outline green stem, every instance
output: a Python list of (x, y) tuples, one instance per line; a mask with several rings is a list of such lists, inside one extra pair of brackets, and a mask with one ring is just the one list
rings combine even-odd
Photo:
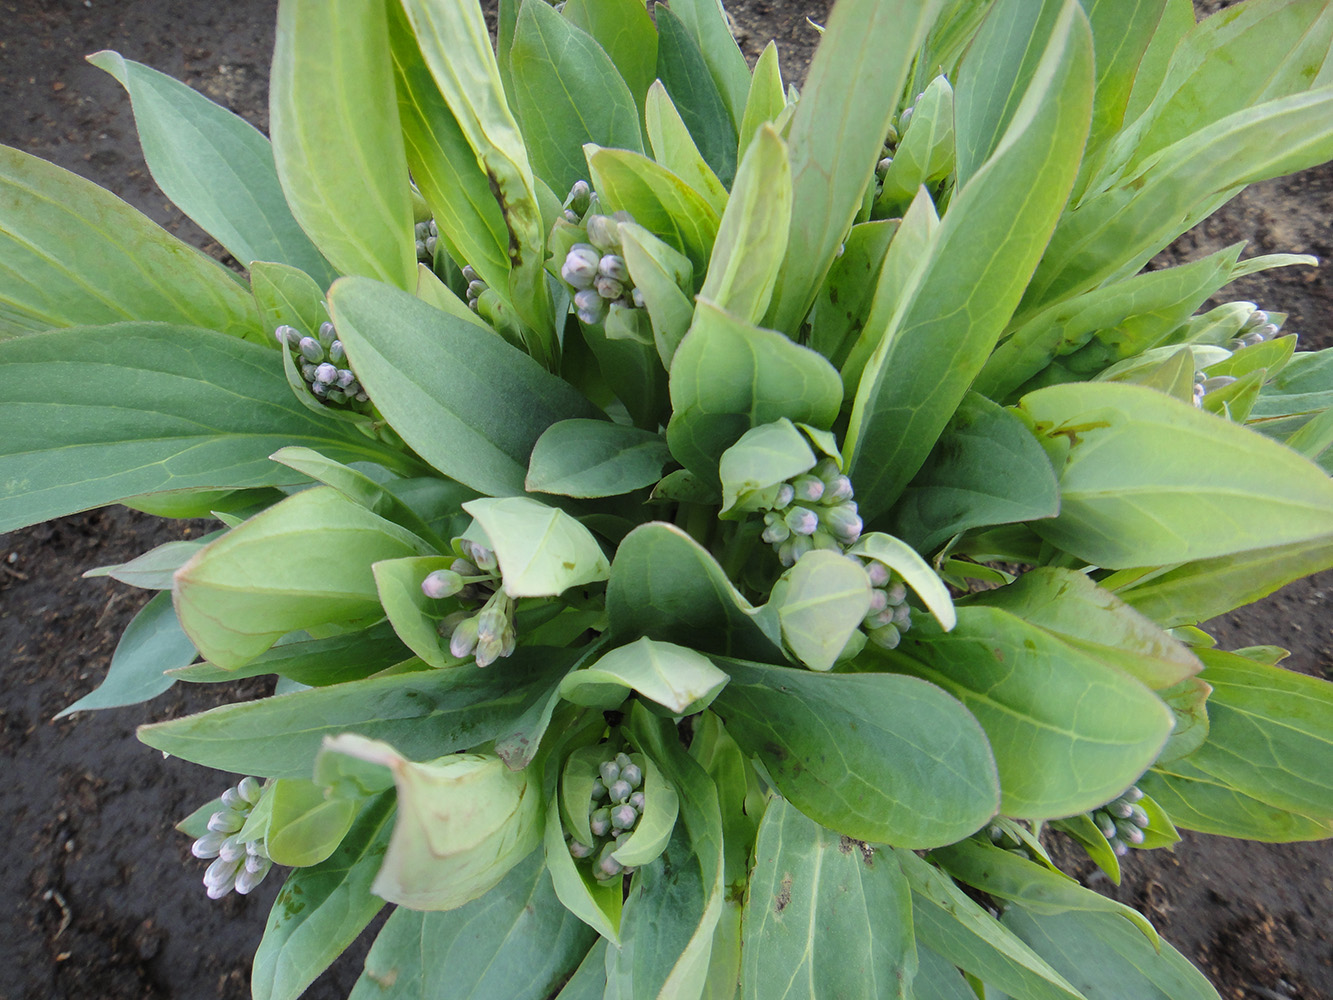
[(703, 547), (708, 548), (710, 536), (716, 522), (712, 508), (708, 506), (682, 501), (677, 512), (676, 523)]

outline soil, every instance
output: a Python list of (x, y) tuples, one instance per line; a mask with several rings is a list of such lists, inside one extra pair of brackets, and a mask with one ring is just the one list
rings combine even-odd
[[(0, 660), (6, 667), (0, 705), (0, 757), (6, 761), (0, 804), (11, 846), (0, 870), (0, 899), (8, 900), (0, 930), (0, 1000), (247, 998), (250, 960), (278, 883), (274, 878), (250, 896), (209, 901), (199, 882), (203, 868), (171, 825), (227, 785), (225, 776), (150, 751), (134, 739), (134, 726), (266, 693), (260, 680), (229, 689), (179, 685), (147, 705), (51, 718), (100, 682), (120, 633), (149, 595), (105, 579), (81, 579), (84, 570), (124, 560), (166, 540), (198, 535), (202, 522), (163, 522), (114, 507), (0, 536)], [(139, 151), (127, 100), (111, 78), (82, 61), (84, 55), (108, 47), (184, 80), (265, 130), (268, 67), (276, 0), (0, 0), (0, 139), (106, 185), (176, 234), (222, 257), (221, 249), (173, 208), (151, 182)], [(1076, 861), (1077, 875), (1146, 912), (1168, 938), (1212, 977), (1226, 999), (1311, 1000), (1333, 997), (1333, 845), (1255, 845), (1189, 834), (1174, 852), (1134, 853), (1118, 890)], [(1165, 254), (1161, 262), (1190, 259), (1243, 238), (1251, 254), (1284, 251), (1333, 256), (1333, 166), (1253, 187)], [(1209, 625), (1223, 647), (1274, 643), (1293, 650), (1284, 667), (1333, 679), (1333, 572), (1308, 579)], [(1238, 282), (1226, 295), (1288, 312), (1307, 349), (1333, 346), (1333, 285), (1327, 269), (1291, 268)], [(828, 4), (747, 0), (729, 5), (737, 36), (751, 59), (776, 36), (788, 80), (803, 79), (818, 34), (805, 20), (824, 21)], [(369, 935), (307, 992), (311, 1000), (346, 996), (360, 969)]]

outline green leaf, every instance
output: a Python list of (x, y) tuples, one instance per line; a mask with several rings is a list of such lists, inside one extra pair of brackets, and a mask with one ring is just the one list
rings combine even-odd
[(827, 828), (861, 840), (924, 848), (946, 844), (974, 832), (997, 812), (1000, 797), (990, 748), (976, 719), (956, 700), (934, 685), (896, 674), (822, 674), (727, 659), (715, 661), (732, 677), (713, 705), (746, 754), (758, 754), (779, 791), (791, 804)]
[(224, 246), (238, 262), (247, 267), (254, 261), (276, 261), (300, 268), (325, 287), (338, 276), (293, 218), (280, 185), (269, 141), (252, 125), (185, 85), (157, 71), (107, 50), (88, 57), (90, 63), (109, 73), (123, 85), (131, 98), (137, 131), (147, 165), (157, 185), (181, 210)]
[(356, 803), (340, 797), (325, 798), (324, 789), (308, 779), (279, 779), (268, 790), (271, 811), (265, 838), (265, 849), (274, 863), (289, 867), (305, 867), (315, 865), (327, 859), (336, 849), (356, 818)]
[(687, 13), (688, 3), (655, 11), (658, 40), (656, 76), (660, 79), (704, 159), (724, 186), (731, 184), (736, 172), (737, 123), (715, 78), (711, 75), (706, 53), (701, 50), (699, 39), (682, 20), (680, 14)]
[(1311, 541), (1249, 550), (1237, 554), (1191, 562), (1161, 570), (1126, 570), (1103, 582), (1130, 605), (1165, 628), (1202, 622), (1265, 597), (1293, 581), (1333, 567), (1333, 537)]
[(0, 342), (0, 361), (7, 387), (0, 414), (7, 431), (0, 441), (0, 531), (148, 493), (295, 484), (305, 477), (270, 462), (267, 456), (283, 445), (304, 444), (347, 460), (377, 460), (401, 464), (401, 455), (307, 411), (290, 393), (273, 350), (209, 331), (158, 324), (133, 324), (59, 331)]
[(1155, 949), (1160, 947), (1161, 939), (1148, 920), (1132, 908), (1083, 887), (1071, 877), (992, 845), (969, 839), (931, 852), (931, 859), (956, 879), (994, 897), (1012, 902), (1032, 914), (1051, 915), (1089, 913), (1117, 914), (1134, 926)]
[(719, 0), (677, 0), (671, 10), (696, 44), (734, 123), (740, 125), (751, 79), (750, 71), (745, 58), (732, 34), (731, 21)]
[(280, 324), (292, 325), (305, 336), (317, 336), (320, 325), (328, 318), (324, 304), (324, 287), (305, 272), (285, 264), (256, 260), (250, 264), (251, 289), (260, 311), (263, 331), (272, 333)]
[(1092, 53), (1087, 23), (1074, 0), (1066, 0), (1041, 60), (993, 155), (954, 196), (932, 239), (928, 258), (911, 294), (900, 305), (861, 378), (844, 447), (851, 458), (850, 475), (857, 486), (862, 516), (871, 522), (893, 503), (918, 471), (1007, 324), (1065, 202), (1079, 162), (1091, 107)]
[(645, 109), (646, 128), (654, 159), (687, 183), (706, 200), (717, 213), (722, 214), (728, 201), (728, 191), (701, 154), (685, 123), (660, 80), (656, 80), (648, 90)]
[(520, 495), (532, 447), (546, 428), (560, 419), (597, 416), (596, 411), (577, 391), (495, 335), (454, 319), (409, 295), (365, 279), (343, 279), (330, 291), (330, 302), (339, 334), (358, 377), (392, 426), (415, 451), (449, 477), (490, 495)]
[(595, 939), (592, 933), (558, 903), (540, 852), (534, 852), (490, 892), (456, 910), (426, 913), (399, 907), (381, 929), (365, 961), (365, 970), (350, 995), (350, 1000), (425, 1000), (446, 995), (459, 1000), (486, 1000), (495, 996), (515, 1000), (545, 1000), (573, 973)]
[(353, 730), (365, 737), (389, 741), (411, 759), (429, 760), (506, 737), (529, 706), (547, 695), (552, 684), (566, 673), (576, 658), (576, 651), (522, 645), (496, 672), (470, 668), (423, 671), (359, 680), (219, 708), (182, 718), (138, 728), (140, 741), (175, 756), (221, 770), (277, 778), (309, 778), (324, 737)]
[(169, 590), (172, 586), (172, 578), (176, 570), (204, 545), (205, 541), (184, 540), (165, 543), (122, 564), (98, 567), (84, 572), (83, 578), (109, 577), (131, 586), (155, 590)]
[(574, 974), (564, 986), (554, 1000), (603, 1000), (607, 984), (606, 962), (607, 940), (599, 937)]
[(1034, 376), (1038, 376), (1056, 357), (1068, 357), (1063, 363), (1073, 374), (1093, 378), (1114, 363), (1157, 345), (1199, 308), (1207, 298), (1232, 279), (1232, 271), (1243, 245), (1235, 244), (1199, 260), (1179, 266), (1137, 274), (1056, 303), (1027, 320), (994, 350), (975, 383), (974, 390), (996, 399), (1004, 399)]
[(737, 172), (735, 182), (720, 223), (700, 298), (708, 301), (746, 323), (757, 323), (767, 310), (785, 253), (791, 217), (792, 183), (786, 145), (772, 126), (762, 126), (749, 146)]
[(1133, 274), (1171, 240), (1211, 214), (1243, 186), (1300, 170), (1333, 157), (1333, 86), (1312, 91), (1276, 99), (1230, 115), (1166, 147), (1109, 188), (1087, 197), (1064, 215), (1027, 290), (1018, 316), (1021, 322), (1044, 304), (1093, 288), (1112, 277)]
[(1156, 949), (1139, 932), (1111, 913), (1062, 913), (1057, 916), (1040, 915), (1020, 906), (1007, 909), (1002, 921), (1087, 996), (1117, 1000), (1218, 1000), (1218, 995), (1200, 971), (1165, 941)]
[(863, 200), (913, 58), (940, 8), (939, 0), (856, 0), (839, 4), (832, 13), (817, 50), (791, 124), (788, 142), (794, 190), (791, 232), (776, 295), (769, 309), (766, 325), (792, 334), (800, 326)]
[(99, 686), (58, 713), (55, 718), (61, 718), (75, 712), (136, 704), (150, 700), (169, 689), (177, 679), (163, 672), (190, 664), (196, 657), (195, 647), (180, 627), (169, 594), (159, 593), (149, 600), (130, 622), (118, 642), (105, 677)]
[(582, 325), (583, 339), (594, 356), (603, 379), (624, 405), (636, 426), (655, 431), (667, 418), (669, 411), (666, 370), (662, 367), (648, 313), (629, 304), (615, 302), (610, 305), (608, 315), (602, 324)]
[(592, 37), (545, 3), (523, 3), (520, 9), (510, 56), (514, 103), (534, 172), (557, 192), (567, 191), (587, 174), (581, 148), (586, 143), (643, 152), (637, 101), (607, 53)]
[(899, 575), (903, 580), (921, 599), (944, 631), (954, 628), (956, 617), (951, 596), (937, 573), (915, 550), (899, 539), (877, 532), (863, 534), (858, 542), (848, 550), (848, 554), (879, 561)]
[(776, 42), (771, 40), (765, 47), (755, 64), (740, 125), (739, 152), (742, 157), (763, 123), (775, 123), (787, 107), (786, 94), (782, 81)]
[(367, 803), (334, 853), (320, 864), (291, 872), (273, 904), (262, 939), (255, 953), (251, 979), (253, 1000), (295, 1000), (360, 933), (384, 904), (368, 890), (388, 843), (395, 798), (385, 793)]
[(390, 43), (395, 76), (398, 110), (407, 160), (414, 183), (429, 206), (441, 239), (454, 259), (471, 265), (488, 285), (508, 297), (509, 256), (508, 251), (509, 235), (504, 214), (491, 189), (489, 179), (426, 65), (401, 4), (389, 4)]
[(425, 553), (425, 544), (401, 528), (363, 509), (328, 487), (316, 487), (290, 497), (206, 546), (177, 572), (174, 597), (181, 624), (206, 659), (224, 668), (241, 666), (269, 648), (282, 634), (326, 623), (368, 624), (382, 615), (370, 566), (375, 561)]
[(917, 972), (912, 981), (912, 988), (915, 1000), (976, 1000), (976, 995), (959, 969), (928, 948), (919, 939), (915, 944), (919, 963)]
[(755, 616), (755, 609), (736, 589), (725, 572), (708, 551), (674, 525), (654, 522), (636, 528), (621, 541), (613, 562), (607, 588), (606, 604), (612, 634), (623, 642), (641, 636), (687, 646), (706, 652), (782, 661), (775, 637), (768, 636)]
[(929, 621), (914, 627), (891, 657), (894, 667), (933, 681), (959, 699), (979, 721), (993, 747), (1003, 794), (1001, 811), (1008, 816), (1036, 819), (1064, 816), (1098, 807), (1120, 793), (1155, 760), (1173, 726), (1172, 714), (1150, 690), (1118, 669), (1007, 612), (995, 608), (965, 607), (958, 609), (958, 624), (952, 632), (942, 634)]
[(1199, 678), (1213, 686), (1208, 701), (1208, 739), (1185, 762), (1239, 792), (1276, 807), (1329, 825), (1333, 820), (1333, 683), (1216, 650), (1202, 650), (1199, 654), (1206, 668)]
[(627, 211), (636, 223), (690, 259), (694, 274), (701, 275), (705, 272), (719, 223), (718, 215), (705, 199), (686, 183), (666, 168), (634, 151), (602, 148), (590, 145), (583, 147), (593, 185), (605, 211)]
[[(1032, 528), (1051, 542), (1093, 564), (1110, 568), (1174, 563), (1225, 556), (1251, 549), (1322, 540), (1333, 533), (1333, 485), (1318, 467), (1266, 437), (1143, 387), (1110, 383), (1051, 386), (1024, 396), (1019, 406), (1034, 422), (1039, 439), (1068, 451), (1060, 465), (1061, 510), (1058, 518), (1034, 522)], [(1248, 509), (1264, 509), (1268, 514), (1260, 522), (1239, 515)]]
[(592, 37), (608, 55), (633, 94), (636, 106), (642, 109), (654, 77), (658, 39), (652, 19), (641, 0), (568, 0), (561, 12), (564, 17)]
[(885, 219), (853, 225), (845, 241), (843, 253), (834, 260), (819, 291), (811, 318), (809, 345), (829, 359), (837, 368), (843, 366), (865, 327), (889, 246), (901, 227), (901, 220)]
[(827, 430), (836, 417), (842, 396), (842, 380), (822, 356), (794, 343), (781, 334), (749, 325), (707, 302), (697, 304), (694, 323), (677, 350), (672, 363), (670, 386), (673, 413), (666, 436), (676, 460), (707, 482), (718, 483), (717, 464), (723, 452), (750, 429), (783, 418)]
[(1200, 672), (1202, 664), (1194, 652), (1124, 602), (1119, 597), (1095, 583), (1084, 574), (1055, 567), (1036, 567), (1006, 586), (975, 595), (975, 603), (1005, 610), (1026, 622), (1046, 630), (1098, 658), (1113, 664), (1154, 690), (1165, 690)]
[(414, 220), (407, 163), (398, 119), (385, 6), (354, 1), (289, 0), (281, 5), (275, 43), (270, 106), (273, 152), (280, 181), (293, 215), (328, 260), (342, 273), (371, 276), (407, 290), (416, 287), (416, 262), (411, 235)]
[(496, 555), (503, 580), (503, 590), (510, 598), (555, 596), (573, 587), (604, 580), (609, 576), (610, 565), (591, 532), (569, 514), (525, 497), (476, 499), (463, 504), (463, 508), (474, 517), (486, 534)]
[(310, 687), (327, 686), (365, 678), (411, 659), (412, 651), (402, 644), (388, 622), (381, 622), (361, 631), (344, 633), (320, 639), (309, 639), (300, 631), (239, 668), (228, 670), (204, 662), (170, 671), (177, 679), (192, 683), (217, 683), (270, 674)]
[(610, 709), (618, 707), (632, 691), (660, 705), (676, 716), (691, 715), (706, 709), (727, 682), (727, 675), (714, 666), (708, 658), (690, 648), (643, 637), (630, 644), (618, 647), (603, 654), (588, 667), (570, 673), (560, 685), (561, 696), (577, 704)]
[(941, 76), (935, 79), (915, 103), (912, 117), (883, 178), (881, 191), (876, 201), (877, 214), (890, 214), (889, 209), (910, 203), (922, 185), (933, 185), (945, 179), (954, 167), (954, 133), (953, 92), (946, 78)]
[(896, 849), (894, 853), (911, 887), (913, 925), (918, 941), (935, 954), (1000, 989), (1016, 1000), (1086, 1000), (1054, 968), (960, 889), (948, 876), (907, 850)]
[(671, 455), (660, 434), (599, 420), (571, 419), (552, 424), (537, 441), (533, 449), (524, 486), (528, 491), (584, 498), (621, 495), (657, 483)]
[(719, 463), (719, 474), (722, 485), (722, 517), (733, 511), (750, 511), (773, 506), (776, 490), (780, 484), (812, 469), (816, 463), (815, 455), (805, 437), (788, 419), (783, 419), (752, 428), (722, 454)]
[(775, 584), (766, 610), (776, 615), (784, 642), (800, 662), (817, 671), (829, 671), (848, 646), (870, 609), (871, 583), (860, 562), (838, 552), (816, 550), (805, 554)]
[(8, 147), (0, 146), (0, 198), (6, 206), (0, 233), (0, 340), (17, 334), (60, 327), (117, 323), (130, 320), (151, 321), (212, 328), (237, 337), (263, 340), (257, 312), (244, 284), (222, 265), (168, 234), (146, 217), (97, 185), (50, 163)]
[(723, 837), (716, 787), (700, 765), (681, 747), (674, 723), (654, 717), (637, 701), (631, 710), (627, 732), (645, 756), (653, 759), (680, 796), (680, 817), (662, 856), (636, 871), (621, 919), (619, 948), (607, 954), (608, 996), (631, 1000), (654, 998), (661, 1000), (699, 996), (706, 981), (713, 937), (723, 907)]
[[(430, 0), (404, 0), (403, 4), (422, 53), (440, 91), (462, 133), (488, 177), (493, 195), (500, 207), (508, 231), (507, 250), (511, 267), (507, 296), (528, 328), (528, 353), (548, 368), (558, 356), (552, 304), (544, 273), (546, 227), (537, 200), (536, 186), (522, 133), (508, 105), (491, 39), (479, 4)], [(501, 40), (507, 51), (514, 38), (510, 35)]]
[(448, 569), (454, 561), (452, 557), (434, 556), (417, 556), (375, 562), (372, 567), (379, 600), (395, 632), (405, 645), (424, 662), (434, 668), (459, 667), (471, 659), (454, 657), (449, 650), (450, 635), (441, 635), (438, 625), (446, 612), (457, 609), (456, 602), (445, 603), (426, 597), (420, 585), (431, 572)]
[(626, 264), (635, 285), (642, 293), (652, 326), (654, 340), (663, 368), (669, 371), (675, 352), (692, 322), (694, 310), (692, 295), (693, 283), (693, 267), (686, 257), (641, 227), (632, 223), (621, 223), (620, 231)]
[(973, 392), (968, 393), (946, 426), (929, 457), (889, 513), (890, 530), (920, 551), (932, 552), (954, 535), (973, 528), (1030, 521), (1055, 516), (1059, 510), (1059, 490), (1050, 461), (1020, 417)]
[(820, 827), (777, 796), (769, 803), (759, 830), (754, 870), (746, 900), (741, 996), (747, 1000), (790, 1000), (834, 995), (849, 998), (912, 998), (911, 984), (916, 965), (910, 890), (893, 854)]

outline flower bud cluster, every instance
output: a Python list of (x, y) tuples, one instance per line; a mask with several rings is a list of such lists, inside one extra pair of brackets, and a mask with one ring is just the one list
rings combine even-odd
[(925, 95), (919, 92), (912, 104), (901, 112), (889, 126), (880, 158), (876, 164), (875, 173), (876, 196), (882, 186), (883, 180), (891, 165), (898, 146), (909, 125), (917, 103)]
[(211, 816), (208, 822), (208, 832), (194, 842), (191, 849), (193, 856), (203, 859), (213, 859), (203, 878), (208, 896), (213, 899), (221, 898), (234, 889), (239, 894), (247, 894), (263, 880), (272, 866), (262, 840), (241, 841), (239, 835), (252, 809), (259, 801), (262, 789), (257, 779), (246, 776), (235, 786), (227, 789), (221, 797), (224, 808)]
[(804, 554), (817, 548), (841, 552), (860, 539), (863, 525), (857, 509), (850, 480), (842, 474), (833, 460), (825, 457), (811, 472), (799, 475), (780, 485), (771, 506), (765, 512), (762, 539), (775, 548), (784, 566), (792, 566)]
[(499, 658), (511, 656), (517, 645), (514, 619), (515, 602), (500, 587), (497, 558), (492, 550), (478, 543), (464, 539), (459, 543), (466, 557), (454, 560), (449, 569), (433, 571), (421, 583), (423, 595), (434, 600), (454, 597), (471, 608), (447, 615), (439, 623), (440, 635), (450, 635), (450, 654), (459, 658), (473, 657), (478, 667), (487, 667)]
[(347, 363), (345, 351), (332, 323), (326, 321), (320, 325), (317, 337), (303, 337), (298, 330), (288, 325), (276, 327), (275, 337), (281, 346), (293, 353), (299, 372), (314, 396), (327, 404), (364, 408), (357, 405), (369, 403), (368, 396), (350, 368), (344, 367)]
[(437, 224), (433, 218), (425, 222), (417, 223), (414, 228), (416, 254), (418, 261), (430, 266), (434, 260), (439, 234)]
[(897, 647), (903, 633), (909, 631), (912, 625), (912, 609), (906, 602), (908, 587), (899, 575), (877, 560), (866, 558), (864, 562), (864, 567), (872, 585), (870, 609), (863, 621), (862, 626), (869, 640), (882, 648), (891, 650)]
[(632, 873), (633, 869), (622, 865), (612, 856), (627, 840), (637, 825), (645, 806), (642, 769), (622, 752), (599, 764), (599, 776), (594, 782), (588, 806), (590, 827), (595, 844), (586, 845), (571, 837), (567, 838), (570, 854), (577, 859), (591, 859), (593, 875), (600, 880), (608, 880), (619, 875)]
[(998, 847), (1026, 860), (1034, 860), (1033, 855), (1026, 844), (1000, 823), (991, 823), (983, 831), (989, 842)]
[(623, 308), (644, 308), (643, 294), (634, 286), (623, 255), (619, 226), (621, 222), (632, 221), (628, 213), (618, 212), (613, 216), (592, 213), (583, 220), (588, 241), (573, 244), (561, 268), (561, 277), (574, 291), (573, 301), (577, 315), (584, 323), (595, 324), (605, 320), (612, 306)]
[[(1267, 312), (1256, 308), (1250, 314), (1237, 332), (1237, 336), (1229, 341), (1225, 347), (1234, 352), (1247, 347), (1255, 346), (1276, 337), (1280, 333), (1281, 322), (1275, 323)], [(1237, 379), (1228, 375), (1207, 376), (1203, 371), (1196, 371), (1194, 376), (1193, 401), (1196, 407), (1202, 408), (1204, 397), (1209, 393), (1234, 383)]]
[(475, 312), (479, 312), (479, 301), (482, 295), (490, 289), (487, 283), (481, 279), (475, 269), (470, 265), (465, 265), (462, 269), (462, 275), (468, 283), (465, 297), (469, 308)]
[(565, 220), (573, 225), (579, 225), (591, 206), (591, 188), (587, 181), (580, 179), (574, 183), (562, 206)]
[(1124, 856), (1131, 846), (1136, 847), (1144, 844), (1146, 831), (1149, 825), (1149, 817), (1139, 802), (1143, 797), (1143, 792), (1136, 786), (1131, 786), (1126, 792), (1090, 814), (1093, 821), (1108, 841), (1117, 856)]

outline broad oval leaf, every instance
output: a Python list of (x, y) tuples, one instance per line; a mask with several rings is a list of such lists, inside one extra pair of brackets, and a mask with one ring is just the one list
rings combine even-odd
[(722, 454), (719, 464), (719, 473), (722, 484), (722, 517), (734, 510), (746, 511), (774, 506), (770, 501), (775, 498), (775, 491), (780, 484), (812, 469), (816, 463), (815, 455), (806, 439), (791, 421), (783, 419), (752, 428)]
[(325, 288), (338, 276), (294, 219), (279, 182), (270, 143), (256, 128), (191, 88), (162, 73), (108, 50), (88, 57), (89, 62), (115, 77), (129, 93), (144, 157), (156, 184), (181, 210), (221, 244), (245, 267), (256, 261), (281, 262), (301, 269)]
[(255, 306), (243, 282), (225, 267), (167, 233), (141, 213), (99, 186), (53, 164), (8, 147), (0, 146), (0, 199), (6, 206), (0, 233), (0, 340), (21, 333), (69, 326), (151, 321), (215, 329), (234, 336), (264, 340)]
[(463, 503), (463, 508), (475, 518), (487, 535), (499, 563), (505, 593), (511, 598), (556, 596), (569, 588), (606, 579), (610, 570), (609, 563), (591, 532), (568, 513), (524, 497), (484, 498)]
[(732, 678), (713, 705), (743, 750), (760, 757), (784, 798), (824, 827), (860, 839), (918, 849), (950, 843), (979, 829), (999, 809), (999, 784), (990, 747), (979, 723), (960, 703), (934, 685), (896, 674), (818, 674), (721, 658), (716, 661)]
[(570, 419), (552, 424), (534, 444), (524, 484), (529, 491), (582, 498), (617, 496), (657, 483), (670, 459), (670, 452), (661, 435), (646, 430), (600, 420)]
[(776, 614), (784, 642), (802, 663), (816, 671), (830, 670), (852, 640), (870, 608), (872, 586), (861, 562), (837, 552), (816, 550), (805, 554), (777, 581), (765, 610)]
[(285, 633), (322, 624), (368, 624), (382, 615), (371, 567), (374, 561), (426, 554), (428, 547), (411, 533), (375, 515), (327, 487), (317, 487), (295, 495), (252, 518), (199, 551), (175, 575), (174, 601), (182, 626), (207, 660), (223, 668), (239, 667), (268, 649)]
[(755, 863), (746, 897), (741, 996), (744, 1000), (792, 1000), (830, 996), (871, 999), (912, 997), (910, 986), (916, 964), (910, 889), (893, 853), (832, 832), (816, 824), (780, 797), (773, 797), (765, 811), (755, 847)]
[(620, 705), (634, 691), (665, 708), (675, 715), (690, 715), (704, 710), (727, 682), (727, 676), (706, 657), (690, 648), (642, 637), (634, 642), (608, 651), (587, 667), (570, 673), (559, 686), (562, 697), (579, 704), (611, 709)]
[[(1229, 555), (1247, 550), (1322, 539), (1333, 534), (1333, 483), (1317, 466), (1269, 438), (1144, 387), (1112, 383), (1056, 385), (1026, 395), (1019, 406), (1035, 423), (1039, 438), (1067, 451), (1059, 469), (1061, 512), (1057, 518), (1032, 523), (1037, 533), (1088, 562), (1110, 568), (1177, 563)], [(1266, 512), (1261, 520), (1251, 516), (1256, 509)]]
[(411, 236), (413, 220), (408, 169), (398, 117), (385, 7), (356, 0), (288, 0), (280, 5), (273, 64), (270, 106), (274, 154), (279, 178), (295, 219), (340, 272), (375, 277), (407, 290), (416, 287), (416, 263)]
[(1150, 690), (1115, 667), (998, 608), (966, 607), (958, 609), (958, 624), (952, 632), (940, 633), (930, 622), (914, 627), (891, 657), (895, 666), (941, 685), (969, 709), (984, 728), (996, 755), (1004, 815), (1036, 819), (1066, 816), (1096, 808), (1118, 795), (1155, 760), (1174, 724), (1170, 711)]
[(283, 445), (305, 444), (341, 458), (400, 464), (401, 454), (310, 412), (292, 397), (275, 351), (212, 331), (161, 324), (127, 323), (104, 327), (70, 329), (0, 342), (0, 365), (7, 386), (0, 407), (5, 433), (0, 439), (0, 531), (148, 493), (287, 485), (305, 481), (305, 477), (268, 460), (268, 456)]
[(595, 418), (598, 412), (576, 390), (499, 337), (443, 313), (408, 294), (362, 277), (340, 280), (330, 292), (330, 303), (341, 339), (360, 380), (393, 427), (416, 452), (449, 477), (492, 496), (523, 494), (527, 465), (535, 442), (552, 423), (572, 417)]
[(454, 560), (444, 556), (414, 556), (375, 562), (372, 567), (379, 600), (398, 638), (429, 666), (437, 668), (456, 667), (469, 662), (470, 658), (457, 658), (449, 651), (450, 634), (441, 634), (438, 626), (445, 613), (457, 609), (457, 603), (431, 599), (424, 594), (421, 585), (431, 572), (448, 569)]

